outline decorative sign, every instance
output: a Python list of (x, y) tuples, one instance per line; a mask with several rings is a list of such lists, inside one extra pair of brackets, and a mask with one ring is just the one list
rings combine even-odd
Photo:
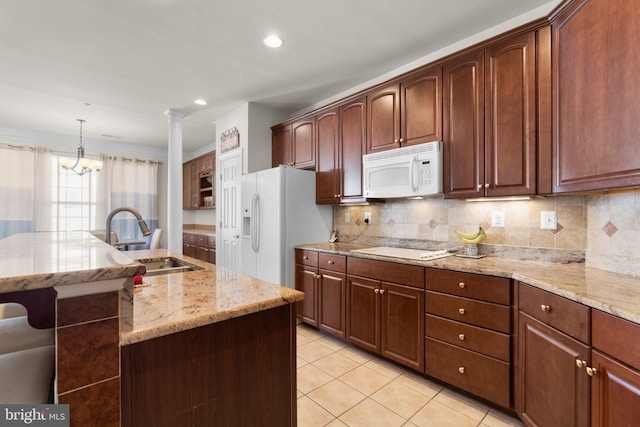
[(236, 126), (223, 132), (220, 137), (221, 141), (221, 153), (224, 153), (233, 149), (239, 147), (239, 131)]

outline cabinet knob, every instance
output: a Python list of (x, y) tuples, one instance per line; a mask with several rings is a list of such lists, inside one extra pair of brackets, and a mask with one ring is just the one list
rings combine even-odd
[(485, 189), (487, 189), (491, 187), (491, 184), (489, 183), (485, 183), (484, 186)]
[(465, 310), (464, 308), (460, 308), (458, 311), (460, 315), (464, 315), (465, 314)]
[(377, 295), (380, 291), (380, 289), (376, 288), (375, 287), (374, 291)]
[(586, 367), (587, 362), (583, 360), (577, 359), (576, 360), (576, 365), (579, 369), (580, 368)]
[(384, 289), (380, 289), (380, 293), (381, 295), (384, 294), (385, 290), (384, 292)]
[(464, 282), (461, 282), (458, 284), (460, 288), (464, 289), (466, 285)]
[(303, 256), (303, 258), (302, 256), (303, 260), (307, 260), (310, 258), (307, 256)]
[(463, 334), (459, 334), (458, 337), (460, 340), (464, 341), (465, 339), (465, 335)]
[(320, 279), (322, 276), (318, 274), (314, 274), (314, 278), (316, 279)]
[(394, 139), (394, 143), (398, 143), (399, 142), (398, 139)]
[(597, 369), (595, 368), (590, 367), (586, 367), (586, 371), (589, 376), (592, 377), (597, 374)]
[(483, 186), (483, 184), (479, 184), (477, 185), (477, 189), (478, 191), (482, 190)]
[(332, 260), (328, 260), (328, 264), (332, 265), (336, 263)]
[(404, 139), (402, 138), (400, 138), (399, 141), (400, 143), (404, 143)]
[(339, 194), (341, 193), (337, 194), (337, 198), (341, 198), (341, 194)]
[(551, 307), (547, 305), (543, 304), (540, 307), (541, 311), (546, 312), (547, 312), (551, 311)]
[(463, 367), (459, 367), (458, 369), (459, 373), (464, 374), (465, 372), (465, 368)]

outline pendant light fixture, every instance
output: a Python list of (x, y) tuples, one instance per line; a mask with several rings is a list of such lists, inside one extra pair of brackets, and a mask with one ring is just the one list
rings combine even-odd
[(72, 171), (81, 176), (89, 172), (96, 171), (100, 171), (102, 168), (102, 161), (89, 159), (84, 157), (84, 149), (82, 141), (82, 127), (85, 120), (81, 119), (77, 119), (80, 124), (80, 134), (79, 145), (77, 149), (77, 157), (75, 160), (71, 158), (59, 157), (58, 162), (59, 166)]

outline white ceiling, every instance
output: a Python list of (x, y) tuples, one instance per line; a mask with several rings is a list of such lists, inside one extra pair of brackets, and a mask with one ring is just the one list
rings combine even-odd
[[(168, 128), (164, 112), (173, 108), (190, 114), (184, 120), (184, 149), (191, 152), (214, 142), (214, 121), (245, 102), (254, 102), (292, 114), (318, 102), (423, 57), (437, 50), (536, 8), (549, 4), (549, 0), (317, 0), (0, 0), (0, 127), (78, 136), (77, 118), (85, 118), (84, 136), (91, 138), (155, 147), (166, 147)], [(284, 37), (284, 46), (276, 50), (265, 47), (261, 40), (272, 31)], [(197, 107), (192, 101), (200, 96), (208, 101), (207, 107)]]

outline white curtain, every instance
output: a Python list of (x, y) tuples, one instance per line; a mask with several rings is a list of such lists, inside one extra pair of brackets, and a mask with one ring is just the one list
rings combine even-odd
[(35, 154), (34, 149), (21, 147), (2, 145), (0, 149), (0, 239), (4, 238), (16, 233), (32, 232), (34, 228), (34, 182)]
[[(102, 155), (103, 168), (100, 172), (100, 177), (98, 181), (96, 219), (97, 224), (104, 224), (109, 213), (115, 209), (122, 207), (129, 207), (138, 210), (152, 232), (158, 226), (157, 213), (157, 162), (151, 161)], [(132, 214), (126, 212), (122, 212), (113, 217), (112, 230), (116, 232), (120, 240), (144, 239), (138, 226), (138, 222)], [(150, 235), (145, 240), (149, 243)]]
[(34, 231), (55, 231), (55, 226), (52, 214), (52, 197), (55, 183), (52, 178), (54, 157), (46, 148), (37, 148), (35, 155), (35, 166), (34, 177), (35, 181), (34, 196)]

